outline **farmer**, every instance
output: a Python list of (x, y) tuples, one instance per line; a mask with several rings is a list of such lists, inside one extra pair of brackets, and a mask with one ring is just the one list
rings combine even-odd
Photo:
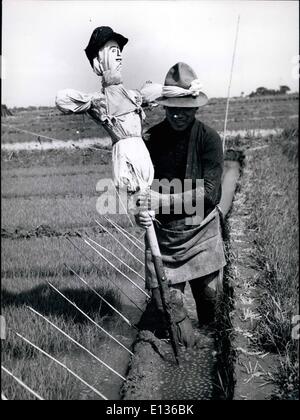
[[(220, 215), (218, 206), (221, 196), (221, 179), (223, 168), (223, 153), (221, 140), (216, 131), (195, 118), (198, 108), (206, 104), (209, 98), (202, 92), (201, 86), (193, 69), (185, 63), (177, 63), (167, 73), (161, 97), (156, 101), (165, 107), (165, 119), (150, 129), (145, 136), (145, 142), (150, 154), (154, 169), (155, 180), (168, 182), (180, 179), (181, 185), (185, 179), (194, 180), (204, 180), (201, 187), (193, 186), (190, 191), (173, 191), (161, 193), (153, 185), (150, 194), (140, 194), (137, 201), (142, 208), (150, 208), (156, 212), (154, 223), (167, 277), (171, 287), (184, 292), (186, 282), (189, 281), (196, 304), (199, 326), (210, 324), (214, 320), (217, 291), (222, 287), (222, 268), (226, 265), (220, 226)], [(152, 291), (152, 300), (159, 314), (163, 310), (151, 254), (147, 246), (146, 251), (146, 287)], [(177, 215), (175, 209), (188, 199), (194, 203), (196, 199), (201, 200), (204, 208), (202, 214), (186, 214), (184, 209)], [(146, 210), (136, 215), (136, 222), (145, 229), (151, 226), (152, 218)], [(161, 209), (169, 208), (168, 214)]]

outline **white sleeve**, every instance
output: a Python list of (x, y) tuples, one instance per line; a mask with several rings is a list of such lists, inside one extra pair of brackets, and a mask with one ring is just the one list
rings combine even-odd
[(77, 91), (73, 89), (66, 89), (58, 91), (56, 96), (55, 103), (58, 109), (62, 112), (66, 114), (73, 113), (82, 113), (87, 112), (90, 108), (92, 99), (95, 99), (100, 94), (88, 94)]
[(143, 99), (143, 103), (150, 103), (154, 101), (159, 97), (161, 96), (162, 90), (162, 85), (157, 83), (150, 83), (146, 82), (139, 91), (141, 94)]

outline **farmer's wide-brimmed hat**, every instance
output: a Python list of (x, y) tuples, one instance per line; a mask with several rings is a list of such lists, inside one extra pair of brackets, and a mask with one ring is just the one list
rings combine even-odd
[(156, 99), (156, 102), (167, 107), (199, 107), (204, 105), (208, 102), (208, 98), (205, 93), (202, 92), (202, 85), (193, 69), (188, 64), (181, 62), (177, 62), (168, 72), (165, 79), (165, 83), (162, 89), (162, 96)]
[(93, 32), (90, 39), (89, 43), (85, 50), (87, 57), (90, 63), (93, 68), (93, 60), (97, 55), (100, 48), (104, 46), (107, 41), (113, 40), (117, 42), (119, 46), (121, 51), (128, 41), (128, 39), (121, 35), (113, 31), (113, 29), (107, 26), (102, 26), (96, 28)]

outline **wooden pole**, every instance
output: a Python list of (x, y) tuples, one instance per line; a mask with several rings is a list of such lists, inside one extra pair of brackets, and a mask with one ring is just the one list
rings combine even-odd
[(155, 268), (157, 278), (161, 297), (163, 307), (168, 327), (170, 338), (171, 344), (176, 362), (179, 364), (179, 353), (178, 349), (179, 345), (176, 330), (171, 311), (170, 303), (170, 290), (165, 273), (164, 269), (160, 250), (154, 226), (152, 221), (152, 225), (146, 230), (146, 235), (151, 251)]
[(237, 23), (236, 34), (235, 38), (233, 54), (231, 66), (230, 77), (229, 81), (227, 97), (226, 108), (224, 124), (223, 139), (223, 154), (225, 151), (225, 144), (226, 138), (227, 124), (228, 114), (229, 108), (230, 94), (232, 79), (234, 63), (235, 59), (236, 51), (238, 36), (239, 29), (240, 15), (238, 17)]

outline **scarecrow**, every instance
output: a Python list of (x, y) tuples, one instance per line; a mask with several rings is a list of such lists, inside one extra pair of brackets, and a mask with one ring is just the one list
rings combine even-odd
[[(91, 94), (86, 94), (70, 89), (59, 91), (56, 98), (56, 105), (64, 113), (87, 113), (108, 132), (112, 140), (112, 166), (113, 178), (116, 188), (125, 189), (131, 194), (149, 189), (153, 181), (154, 171), (149, 152), (142, 138), (142, 122), (145, 117), (142, 107), (143, 101), (149, 103), (161, 95), (161, 86), (157, 84), (146, 84), (141, 91), (128, 90), (123, 86), (121, 73), (122, 61), (121, 53), (129, 39), (113, 31), (110, 27), (103, 26), (95, 29), (92, 34), (85, 52), (93, 70), (101, 79), (102, 91)], [(179, 342), (189, 345), (193, 345), (193, 335), (192, 328), (180, 295), (170, 289), (165, 275), (155, 231), (153, 225), (146, 230), (147, 242), (151, 249), (156, 272), (160, 287), (160, 291), (170, 338), (176, 359), (178, 355), (178, 346)]]

